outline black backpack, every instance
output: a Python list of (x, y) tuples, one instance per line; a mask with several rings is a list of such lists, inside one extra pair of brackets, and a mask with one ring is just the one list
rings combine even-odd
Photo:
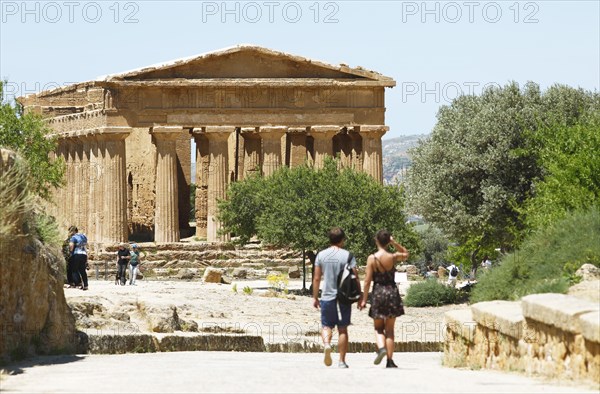
[(353, 258), (353, 254), (350, 253), (346, 264), (339, 274), (337, 284), (338, 284), (337, 295), (337, 299), (339, 303), (349, 305), (360, 300), (362, 293), (353, 269), (349, 267), (350, 263)]
[(458, 270), (456, 266), (454, 266), (451, 270), (451, 276), (455, 277), (456, 276), (458, 275)]

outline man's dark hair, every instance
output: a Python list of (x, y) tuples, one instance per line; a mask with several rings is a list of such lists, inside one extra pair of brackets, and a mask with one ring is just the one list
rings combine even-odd
[(78, 232), (78, 228), (75, 226), (73, 225), (69, 227), (69, 232), (73, 232), (76, 233)]
[(391, 235), (389, 231), (385, 229), (381, 229), (383, 230), (379, 230), (376, 234), (376, 238), (379, 243), (382, 247), (385, 247), (390, 243)]
[(334, 227), (329, 231), (328, 235), (330, 242), (330, 244), (334, 245), (338, 244), (345, 239), (345, 235), (344, 231), (340, 228), (338, 227)]

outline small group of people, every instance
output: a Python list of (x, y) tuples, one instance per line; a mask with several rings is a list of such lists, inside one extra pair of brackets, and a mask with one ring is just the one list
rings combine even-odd
[[(87, 252), (88, 242), (86, 235), (73, 225), (68, 228), (68, 235), (63, 244), (63, 253), (66, 264), (66, 288), (76, 288), (84, 290), (88, 290), (88, 278), (86, 270), (89, 269)], [(137, 244), (131, 244), (131, 252), (128, 243), (120, 243), (117, 255), (117, 274), (116, 283), (120, 282), (121, 286), (126, 284), (126, 272), (129, 264), (130, 276), (129, 285), (136, 285), (136, 278), (140, 265), (141, 253)]]
[(120, 283), (123, 287), (127, 283), (126, 275), (128, 264), (129, 266), (130, 275), (129, 285), (136, 285), (136, 279), (138, 271), (140, 268), (140, 261), (141, 255), (137, 244), (131, 244), (131, 251), (128, 243), (120, 243), (117, 253), (117, 272), (115, 281), (115, 285)]
[[(396, 241), (388, 231), (384, 229), (377, 232), (374, 239), (378, 250), (368, 257), (362, 294), (358, 302), (358, 309), (362, 310), (366, 308), (370, 288), (373, 283), (369, 316), (373, 319), (377, 349), (374, 364), (379, 365), (385, 356), (387, 359), (386, 368), (398, 368), (393, 360), (394, 344), (394, 328), (396, 318), (404, 314), (403, 303), (397, 286), (395, 282), (396, 262), (408, 260), (409, 254), (407, 249)], [(339, 336), (338, 341), (339, 360), (338, 367), (347, 369), (346, 356), (348, 345), (348, 327), (351, 323), (351, 305), (341, 303), (337, 301), (338, 285), (337, 280), (340, 272), (348, 265), (353, 271), (359, 288), (361, 288), (360, 280), (356, 267), (356, 259), (344, 246), (346, 238), (343, 230), (338, 227), (329, 230), (330, 247), (319, 252), (316, 257), (313, 279), (313, 306), (321, 311), (322, 337), (324, 345), (324, 365), (332, 366), (331, 348), (332, 330), (337, 326)], [(322, 277), (324, 282), (320, 300), (319, 293)], [(388, 251), (390, 245), (396, 249), (395, 254)]]
[(78, 288), (84, 290), (88, 290), (88, 279), (86, 270), (88, 269), (87, 242), (87, 238), (84, 233), (80, 232), (77, 227), (72, 225), (68, 230), (68, 235), (66, 239), (63, 243), (63, 253), (66, 264), (66, 282), (65, 287), (70, 288)]

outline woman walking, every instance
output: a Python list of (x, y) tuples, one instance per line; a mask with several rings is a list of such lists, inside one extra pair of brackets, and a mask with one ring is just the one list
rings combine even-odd
[[(371, 283), (374, 283), (372, 295), (372, 301), (369, 316), (373, 318), (377, 345), (378, 349), (374, 364), (380, 364), (384, 356), (387, 356), (386, 368), (398, 368), (393, 361), (395, 318), (404, 314), (403, 304), (395, 280), (395, 264), (397, 260), (405, 261), (410, 254), (406, 248), (395, 241), (387, 230), (379, 230), (376, 235), (375, 239), (378, 251), (368, 257), (363, 290), (363, 296), (358, 305), (359, 309), (365, 308)], [(396, 253), (387, 252), (387, 247), (391, 244), (396, 249)]]

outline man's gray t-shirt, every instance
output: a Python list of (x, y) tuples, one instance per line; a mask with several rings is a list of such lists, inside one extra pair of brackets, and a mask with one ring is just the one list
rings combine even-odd
[[(315, 262), (315, 266), (320, 266), (323, 274), (323, 282), (321, 300), (326, 301), (336, 300), (337, 296), (337, 279), (339, 274), (345, 266), (348, 261), (350, 252), (335, 246), (332, 246), (318, 253)], [(356, 261), (353, 255), (350, 266), (353, 269), (356, 265)]]

